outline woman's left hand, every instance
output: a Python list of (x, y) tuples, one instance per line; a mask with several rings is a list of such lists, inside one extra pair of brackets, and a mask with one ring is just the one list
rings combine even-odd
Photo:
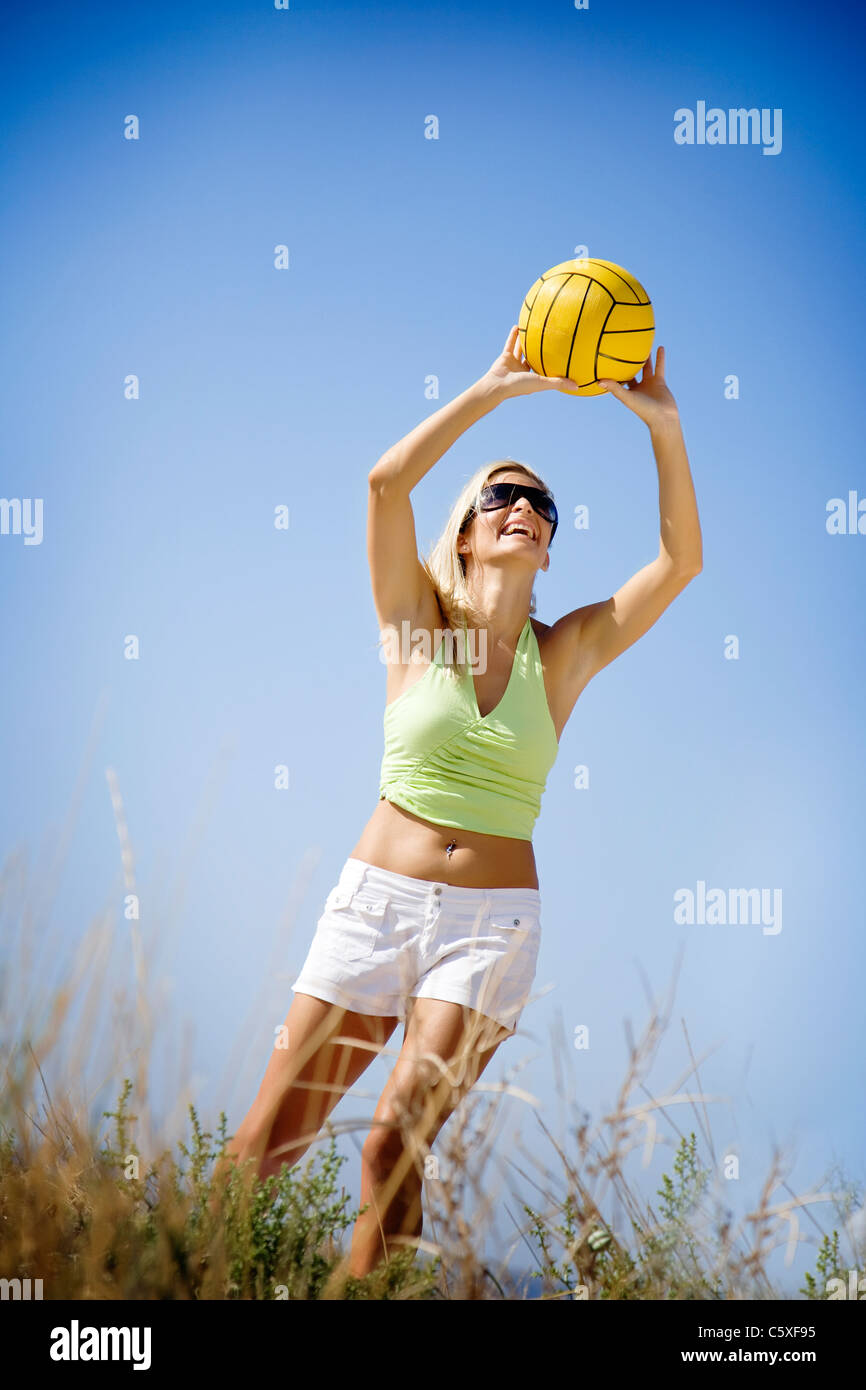
[(679, 420), (676, 402), (664, 379), (665, 349), (661, 346), (657, 349), (655, 370), (652, 366), (652, 354), (646, 359), (639, 384), (636, 375), (627, 383), (620, 383), (607, 378), (599, 378), (599, 383), (644, 421), (651, 429), (662, 423)]

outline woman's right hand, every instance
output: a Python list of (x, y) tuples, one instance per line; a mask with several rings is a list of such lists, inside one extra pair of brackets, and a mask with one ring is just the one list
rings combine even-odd
[(513, 325), (502, 352), (486, 373), (483, 380), (495, 389), (496, 394), (502, 399), (548, 389), (558, 389), (574, 394), (576, 390), (576, 383), (567, 377), (549, 377), (535, 373), (520, 354), (518, 343), (519, 331), (518, 325)]

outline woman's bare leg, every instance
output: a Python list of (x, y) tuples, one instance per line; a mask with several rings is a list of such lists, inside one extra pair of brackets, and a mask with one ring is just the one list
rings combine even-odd
[(486, 1067), (500, 1043), (512, 1034), (484, 1015), (453, 1003), (432, 999), (416, 999), (410, 1014), (404, 1044), (374, 1115), (374, 1125), (362, 1150), (361, 1205), (370, 1204), (356, 1222), (346, 1271), (358, 1277), (368, 1273), (422, 1231), (422, 1191), (424, 1159), (440, 1129)]
[(279, 1173), (282, 1162), (292, 1166), (301, 1160), (338, 1101), (356, 1082), (385, 1045), (400, 1020), (396, 1017), (380, 1017), (349, 1011), (301, 992), (295, 994), (283, 1029), (288, 1046), (274, 1048), (254, 1102), (229, 1144), (219, 1172), (226, 1173), (229, 1164), (255, 1159), (259, 1178)]

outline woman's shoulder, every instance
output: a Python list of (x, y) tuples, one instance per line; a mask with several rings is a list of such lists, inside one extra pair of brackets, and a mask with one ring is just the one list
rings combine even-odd
[(530, 620), (545, 671), (553, 679), (559, 679), (561, 671), (565, 670), (568, 664), (567, 637), (556, 624), (548, 624), (532, 616)]

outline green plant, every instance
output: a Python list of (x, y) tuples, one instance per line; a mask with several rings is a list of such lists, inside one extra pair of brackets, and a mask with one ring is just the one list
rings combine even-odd
[(831, 1235), (823, 1234), (816, 1261), (817, 1277), (807, 1271), (804, 1276), (804, 1285), (799, 1289), (809, 1300), (827, 1300), (829, 1296), (827, 1289), (828, 1281), (833, 1278), (848, 1278), (842, 1267), (839, 1250), (839, 1233), (834, 1229)]
[[(530, 1222), (529, 1232), (541, 1254), (540, 1266), (534, 1272), (556, 1296), (574, 1296), (587, 1286), (601, 1300), (723, 1298), (720, 1275), (711, 1272), (709, 1252), (703, 1251), (690, 1224), (706, 1190), (710, 1172), (699, 1165), (694, 1133), (681, 1141), (673, 1161), (673, 1177), (662, 1174), (660, 1222), (631, 1220), (637, 1248), (631, 1253), (598, 1219), (593, 1205), (569, 1192), (560, 1208), (561, 1220), (553, 1224), (524, 1203)], [(555, 1240), (563, 1247), (558, 1259), (550, 1248)]]

